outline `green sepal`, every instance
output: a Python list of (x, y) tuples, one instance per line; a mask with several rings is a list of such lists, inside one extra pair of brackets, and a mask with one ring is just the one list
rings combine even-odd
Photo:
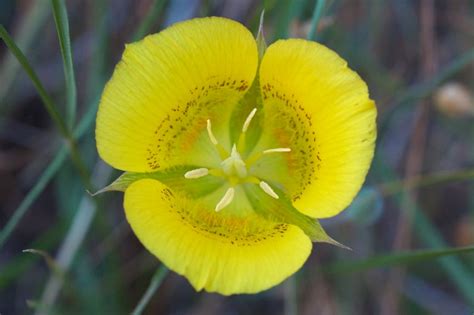
[(259, 63), (260, 63), (262, 59), (267, 48), (267, 44), (264, 37), (263, 28), (265, 10), (262, 10), (260, 17), (259, 24), (258, 32), (257, 33), (256, 40), (259, 57)]
[(229, 123), (229, 132), (231, 143), (239, 144), (241, 135), (242, 128), (245, 121), (248, 116), (254, 108), (257, 108), (257, 112), (252, 120), (246, 133), (244, 141), (245, 145), (243, 148), (239, 146), (238, 148), (240, 153), (245, 157), (250, 153), (257, 143), (262, 133), (264, 117), (262, 96), (261, 95), (259, 79), (258, 75), (257, 75), (252, 85), (243, 97), (234, 108)]
[[(240, 152), (245, 155), (250, 153), (257, 143), (262, 132), (263, 124), (263, 102), (261, 94), (259, 76), (259, 72), (257, 68), (257, 72), (251, 86), (243, 97), (234, 108), (229, 123), (229, 127), (230, 143), (238, 143), (243, 124), (250, 113), (254, 108), (258, 109), (245, 135), (245, 147), (243, 148), (239, 147)], [(259, 57), (259, 65), (267, 48), (267, 46), (263, 32), (264, 10), (263, 10), (260, 17), (259, 28), (257, 33), (256, 40)]]
[(93, 196), (99, 194), (110, 191), (120, 191), (124, 192), (133, 182), (143, 179), (154, 179), (161, 182), (166, 185), (174, 191), (178, 191), (182, 193), (186, 196), (194, 199), (202, 197), (216, 190), (224, 184), (224, 179), (210, 175), (195, 179), (188, 179), (184, 178), (184, 174), (188, 171), (199, 168), (196, 166), (192, 166), (177, 166), (154, 172), (145, 173), (125, 172), (112, 183), (93, 194)]
[(279, 199), (275, 199), (264, 192), (258, 185), (252, 184), (246, 184), (244, 187), (247, 197), (256, 213), (265, 219), (274, 222), (291, 224), (297, 226), (302, 229), (307, 236), (314, 242), (322, 242), (332, 244), (347, 249), (351, 249), (346, 246), (334, 240), (326, 233), (317, 219), (308, 216), (302, 213), (295, 208), (288, 197), (281, 190), (274, 188), (273, 189), (279, 197)]

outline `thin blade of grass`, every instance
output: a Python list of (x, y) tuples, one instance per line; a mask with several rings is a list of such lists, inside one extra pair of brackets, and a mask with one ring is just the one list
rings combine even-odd
[(164, 7), (167, 2), (166, 0), (156, 0), (151, 6), (150, 12), (145, 17), (135, 32), (132, 37), (132, 41), (136, 41), (142, 39), (150, 30), (153, 25), (156, 21), (156, 19), (162, 11)]
[[(18, 28), (14, 35), (15, 41), (22, 50), (27, 52), (31, 50), (33, 45), (38, 39), (38, 33), (42, 31), (44, 25), (48, 18), (49, 12), (49, 7), (46, 1), (34, 1), (22, 18)], [(0, 104), (0, 110), (3, 114), (11, 108), (6, 101), (5, 101), (13, 87), (19, 72), (19, 65), (16, 61), (14, 55), (6, 55), (0, 66), (0, 82), (3, 82), (0, 86), (0, 100), (6, 103)]]
[[(402, 193), (398, 193), (393, 196), (398, 205), (402, 204), (403, 200), (408, 200), (408, 209), (400, 209), (403, 211), (412, 211), (414, 215), (413, 229), (419, 239), (427, 246), (434, 248), (443, 248), (449, 246), (438, 230), (434, 227), (418, 205), (413, 202), (412, 199)], [(448, 256), (441, 259), (440, 263), (444, 270), (450, 277), (452, 281), (459, 289), (462, 294), (470, 303), (474, 304), (474, 276), (456, 256)], [(378, 154), (374, 160), (374, 169), (377, 169), (382, 181), (394, 181), (399, 180), (395, 172), (385, 163), (383, 158)]]
[(0, 249), (8, 239), (20, 221), (30, 208), (39, 195), (42, 193), (46, 186), (51, 180), (60, 168), (66, 159), (67, 155), (67, 150), (64, 148), (58, 152), (54, 158), (49, 164), (45, 171), (40, 175), (39, 179), (33, 187), (27, 194), (13, 214), (10, 218), (7, 223), (0, 232)]
[(37, 255), (38, 255), (44, 259), (49, 269), (59, 277), (64, 277), (64, 273), (62, 270), (53, 258), (47, 251), (39, 249), (35, 249), (31, 248), (29, 249), (25, 249), (21, 252), (26, 253), (31, 253)]
[(399, 93), (393, 93), (398, 96), (387, 106), (388, 110), (384, 114), (380, 123), (379, 133), (381, 136), (376, 140), (379, 144), (383, 137), (386, 132), (385, 131), (389, 124), (389, 120), (393, 117), (395, 112), (410, 104), (415, 104), (415, 101), (425, 98), (431, 95), (438, 86), (447, 80), (452, 77), (471, 63), (474, 62), (474, 48), (472, 48), (458, 57), (439, 72), (433, 79), (406, 89)]
[(386, 183), (382, 184), (380, 188), (385, 196), (401, 192), (403, 188), (404, 189), (411, 189), (424, 187), (448, 182), (457, 181), (461, 181), (470, 180), (474, 179), (474, 169), (465, 169), (467, 170), (455, 171), (444, 171), (436, 173), (418, 176), (404, 180)]
[(58, 128), (61, 134), (66, 138), (70, 138), (70, 134), (63, 119), (61, 117), (54, 103), (45, 89), (39, 78), (36, 73), (31, 66), (25, 56), (14, 42), (4, 27), (0, 24), (0, 37), (5, 43), (11, 52), (22, 66), (25, 71), (31, 80), (39, 94), (48, 113)]
[(66, 85), (66, 124), (70, 129), (74, 126), (77, 104), (77, 95), (72, 53), (69, 29), (69, 24), (66, 6), (64, 0), (52, 0), (53, 13), (60, 45), (60, 49), (63, 61), (64, 72)]
[[(107, 67), (111, 55), (108, 53), (110, 34), (118, 24), (110, 22), (114, 15), (115, 7), (110, 5), (109, 1), (99, 0), (90, 4), (87, 14), (90, 18), (90, 28), (94, 30), (91, 34), (91, 41), (87, 67), (83, 70), (87, 72), (86, 85), (83, 91), (83, 96), (88, 106), (85, 107), (86, 113), (76, 127), (80, 127), (82, 121), (90, 119), (93, 123), (97, 110), (98, 98), (103, 88), (107, 78)], [(125, 293), (119, 287), (114, 287), (107, 299), (103, 299), (101, 292), (104, 292), (106, 284), (110, 282), (107, 277), (117, 267), (110, 261), (116, 258), (116, 253), (111, 253), (111, 260), (106, 260), (100, 270), (106, 270), (103, 277), (97, 277), (98, 270), (93, 267), (93, 256), (86, 251), (74, 256), (71, 266), (67, 266), (68, 274), (74, 274), (75, 291), (71, 294), (80, 306), (80, 311), (89, 314), (115, 314), (120, 313), (121, 296)], [(80, 231), (72, 227), (74, 218), (79, 219), (75, 215), (81, 213), (86, 220), (91, 220), (94, 227), (94, 234), (99, 235), (107, 234), (110, 229), (111, 222), (105, 218), (108, 214), (102, 210), (87, 216), (83, 215), (91, 212), (84, 209), (81, 200), (84, 196), (84, 192), (77, 180), (70, 176), (71, 166), (66, 162), (64, 167), (60, 169), (54, 180), (54, 189), (58, 197), (58, 211), (62, 211), (62, 216), (69, 226), (71, 230)], [(97, 159), (97, 155), (92, 128), (87, 128), (86, 135), (81, 142), (81, 150), (85, 160), (91, 163)], [(64, 293), (69, 283), (65, 282), (61, 287), (61, 300), (67, 298)], [(62, 279), (54, 275), (55, 283), (61, 283)], [(54, 303), (50, 311), (54, 312), (55, 307), (61, 303)], [(77, 238), (74, 243), (81, 244), (81, 239)], [(73, 17), (74, 11), (69, 11), (69, 16)], [(71, 246), (71, 250), (75, 250), (68, 241), (67, 246)], [(61, 263), (65, 262), (64, 258), (61, 258)], [(73, 8), (68, 6), (69, 10)]]
[(296, 18), (300, 16), (306, 4), (306, 0), (302, 0), (296, 1), (285, 0), (280, 2), (276, 9), (277, 9), (276, 15), (274, 17), (274, 29), (273, 40), (276, 40), (284, 38), (288, 38), (290, 29), (291, 22)]
[(103, 82), (105, 82), (106, 67), (109, 56), (107, 53), (108, 45), (110, 37), (109, 32), (111, 31), (110, 22), (111, 17), (113, 14), (109, 9), (107, 1), (94, 1), (90, 15), (91, 17), (92, 26), (94, 30), (91, 55), (93, 55), (89, 62), (87, 78), (86, 91), (85, 95), (87, 100), (92, 100), (99, 94), (103, 87)]
[[(20, 221), (43, 191), (47, 185), (59, 170), (65, 161), (68, 151), (66, 147), (63, 147), (57, 151), (53, 160), (49, 164), (45, 171), (39, 176), (39, 179), (27, 194), (18, 207), (14, 210), (13, 214), (5, 226), (0, 232), (0, 250)], [(98, 99), (91, 105), (78, 124), (73, 134), (76, 139), (80, 139), (90, 128), (93, 124), (99, 101)]]
[(138, 315), (142, 314), (144, 310), (153, 296), (160, 286), (168, 273), (169, 269), (163, 264), (158, 268), (153, 276), (147, 289), (144, 294), (135, 308), (132, 312), (132, 315)]
[(284, 315), (297, 315), (298, 313), (298, 296), (297, 292), (298, 286), (298, 280), (296, 275), (293, 275), (285, 281), (284, 286), (285, 301), (284, 308)]
[(419, 262), (436, 259), (440, 257), (463, 254), (474, 253), (474, 246), (465, 246), (467, 247), (450, 248), (431, 250), (419, 250), (393, 254), (375, 256), (364, 260), (349, 262), (341, 262), (332, 264), (323, 268), (323, 272), (334, 274), (350, 273), (364, 271), (379, 268)]
[[(28, 271), (37, 259), (33, 259), (28, 255), (18, 254), (9, 261), (2, 264), (0, 274), (0, 292), (9, 286), (18, 282), (21, 277), (28, 277)], [(56, 247), (65, 231), (65, 226), (60, 223), (55, 225), (51, 228), (45, 231), (40, 235), (39, 235), (27, 246), (33, 248), (39, 248), (50, 251)]]
[(313, 13), (312, 17), (309, 31), (307, 37), (308, 41), (309, 40), (317, 41), (317, 28), (319, 24), (319, 22), (322, 16), (323, 10), (325, 6), (325, 0), (317, 0)]
[(78, 150), (76, 142), (62, 117), (60, 116), (56, 106), (42, 84), (36, 73), (31, 66), (26, 57), (17, 46), (7, 32), (3, 25), (0, 25), (0, 38), (2, 38), (10, 50), (15, 56), (22, 66), (32, 81), (49, 115), (58, 128), (61, 134), (67, 142), (70, 152), (71, 159), (79, 174), (84, 185), (87, 190), (92, 191), (94, 189), (91, 183), (89, 172)]
[[(85, 201), (90, 196), (86, 196), (81, 204), (73, 221), (57, 254), (57, 260), (65, 271), (69, 270), (70, 265), (91, 225), (97, 211), (97, 206), (90, 208)], [(41, 300), (41, 304), (49, 308), (54, 304), (63, 285), (59, 278), (51, 275), (48, 280), (42, 294)], [(77, 133), (87, 132), (90, 126), (94, 121), (97, 110), (99, 96), (94, 104), (97, 106), (91, 106), (81, 120), (76, 129)], [(157, 17), (160, 12), (153, 10), (147, 14), (155, 16), (152, 20)], [(109, 176), (101, 176), (100, 179), (107, 179)], [(149, 20), (146, 16), (144, 20)], [(137, 29), (138, 31), (141, 27), (140, 25)], [(38, 314), (43, 314), (39, 312)]]
[[(450, 277), (452, 282), (457, 286), (462, 295), (470, 304), (474, 305), (474, 276), (471, 270), (464, 265), (458, 258), (459, 257), (451, 256), (440, 259), (440, 263)], [(414, 228), (420, 239), (428, 245), (434, 248), (439, 247), (447, 246), (447, 243), (425, 215), (420, 211), (415, 211), (415, 217)]]
[[(79, 207), (72, 220), (72, 222), (62, 243), (61, 244), (55, 259), (59, 267), (67, 273), (73, 261), (76, 254), (85, 238), (95, 216), (98, 208), (98, 201), (90, 198), (87, 194), (81, 199)], [(44, 313), (48, 313), (54, 305), (57, 297), (63, 285), (63, 279), (52, 273), (46, 285), (42, 295), (40, 303), (43, 307)], [(109, 177), (111, 172), (110, 168), (99, 162), (96, 166), (96, 170), (94, 173), (94, 180), (100, 187)], [(44, 314), (40, 312), (39, 314)]]

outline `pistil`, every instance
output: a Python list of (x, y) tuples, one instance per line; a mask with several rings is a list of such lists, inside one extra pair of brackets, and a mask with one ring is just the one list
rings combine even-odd
[(237, 150), (235, 143), (232, 148), (231, 155), (221, 163), (222, 168), (225, 174), (229, 176), (238, 175), (236, 176), (243, 179), (247, 177), (248, 171), (247, 173), (247, 168), (245, 164)]

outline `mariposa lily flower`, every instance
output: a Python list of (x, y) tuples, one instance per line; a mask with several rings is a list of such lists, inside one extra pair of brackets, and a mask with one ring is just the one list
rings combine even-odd
[(125, 190), (124, 205), (127, 219), (137, 237), (147, 249), (171, 269), (187, 278), (195, 289), (227, 294), (259, 292), (278, 284), (298, 270), (308, 258), (314, 240), (337, 244), (322, 229), (317, 219), (330, 217), (339, 213), (351, 202), (363, 183), (374, 152), (376, 109), (365, 84), (336, 53), (317, 43), (299, 39), (279, 40), (264, 50), (258, 48), (256, 40), (242, 24), (223, 18), (212, 17), (194, 19), (176, 24), (127, 47), (104, 91), (97, 116), (96, 138), (99, 155), (110, 165), (126, 172), (105, 190)]

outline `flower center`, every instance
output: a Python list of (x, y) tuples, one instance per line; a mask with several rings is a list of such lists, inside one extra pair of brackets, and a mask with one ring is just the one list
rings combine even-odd
[(263, 191), (273, 198), (278, 199), (279, 197), (269, 184), (250, 173), (248, 167), (267, 154), (292, 152), (290, 148), (271, 148), (255, 154), (244, 160), (239, 153), (238, 148), (243, 146), (245, 135), (258, 108), (254, 108), (247, 117), (243, 125), (241, 133), (239, 137), (238, 144), (233, 144), (230, 154), (218, 141), (212, 131), (212, 125), (210, 120), (207, 120), (207, 131), (209, 139), (216, 148), (222, 160), (219, 168), (212, 169), (200, 168), (189, 171), (184, 174), (185, 179), (194, 179), (210, 175), (226, 178), (230, 186), (215, 207), (215, 211), (219, 211), (228, 206), (233, 201), (235, 193), (235, 187), (240, 184), (245, 183), (257, 184)]
[(234, 143), (230, 156), (220, 163), (223, 171), (225, 175), (229, 176), (231, 178), (236, 177), (239, 179), (245, 179), (248, 174), (246, 165), (238, 151), (236, 146)]

